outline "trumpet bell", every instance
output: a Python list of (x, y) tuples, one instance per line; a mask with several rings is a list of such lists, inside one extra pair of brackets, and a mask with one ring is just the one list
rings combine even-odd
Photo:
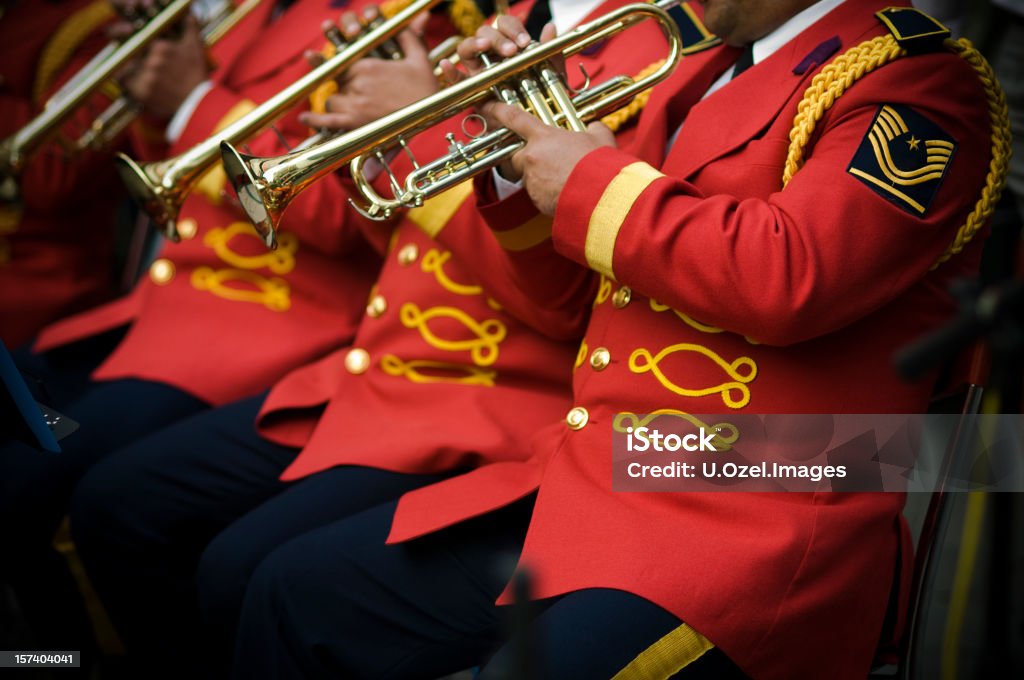
[(180, 240), (176, 227), (176, 223), (183, 195), (179, 191), (165, 188), (161, 183), (160, 164), (139, 164), (123, 153), (118, 153), (114, 163), (123, 183), (134, 201), (150, 218), (166, 237), (176, 242)]
[(227, 177), (236, 190), (238, 201), (260, 236), (268, 248), (276, 248), (276, 242), (274, 226), (280, 218), (280, 211), (275, 211), (276, 202), (264, 195), (265, 182), (257, 176), (257, 171), (252, 165), (253, 161), (251, 157), (242, 154), (226, 142), (221, 144), (222, 164)]

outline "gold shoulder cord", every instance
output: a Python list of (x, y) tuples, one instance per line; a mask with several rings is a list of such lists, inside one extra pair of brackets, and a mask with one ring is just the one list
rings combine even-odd
[[(639, 114), (646, 105), (649, 99), (652, 90), (648, 89), (640, 93), (627, 105), (603, 117), (600, 121), (614, 132), (618, 131), (624, 124)], [(634, 76), (633, 80), (639, 80), (654, 72), (662, 66), (664, 59), (653, 63)]]
[[(448, 4), (448, 13), (453, 26), (461, 35), (468, 37), (474, 35), (476, 31), (484, 22), (485, 18), (474, 0), (451, 0)], [(379, 5), (382, 16), (389, 18), (409, 5), (411, 0), (387, 0)]]
[(106, 0), (100, 0), (87, 6), (65, 19), (47, 43), (40, 57), (33, 86), (33, 101), (38, 105), (42, 105), (47, 92), (77, 49), (97, 28), (113, 18), (114, 12)]
[[(804, 162), (805, 152), (817, 123), (840, 96), (859, 78), (891, 61), (907, 55), (907, 50), (899, 45), (895, 37), (888, 34), (861, 43), (838, 57), (813, 78), (800, 103), (790, 135), (790, 144), (783, 176), (783, 186), (787, 185)], [(987, 221), (993, 212), (1005, 186), (1007, 169), (1011, 153), (1008, 114), (1005, 96), (989, 64), (967, 38), (958, 40), (946, 39), (943, 46), (965, 59), (977, 73), (985, 91), (992, 132), (991, 160), (987, 177), (979, 199), (963, 225), (959, 229), (953, 242), (932, 266), (933, 270), (956, 254), (960, 253)]]

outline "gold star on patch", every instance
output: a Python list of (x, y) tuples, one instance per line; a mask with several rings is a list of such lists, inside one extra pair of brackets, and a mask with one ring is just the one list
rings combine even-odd
[(926, 214), (951, 163), (957, 147), (956, 141), (933, 122), (909, 107), (898, 104), (887, 104), (880, 107), (847, 171), (875, 192), (910, 213), (921, 216)]

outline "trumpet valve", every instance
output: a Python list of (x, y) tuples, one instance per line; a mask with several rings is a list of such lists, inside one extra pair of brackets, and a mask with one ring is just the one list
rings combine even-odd
[(345, 48), (348, 44), (339, 28), (336, 25), (332, 24), (324, 30), (325, 38), (332, 44), (335, 49), (339, 51)]

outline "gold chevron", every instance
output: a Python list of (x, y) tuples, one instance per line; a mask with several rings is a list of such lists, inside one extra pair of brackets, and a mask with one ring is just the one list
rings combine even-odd
[(912, 186), (941, 178), (949, 162), (953, 148), (952, 144), (943, 140), (926, 140), (925, 144), (928, 151), (925, 166), (911, 170), (900, 169), (893, 159), (890, 150), (890, 143), (898, 136), (906, 134), (909, 130), (905, 122), (896, 110), (888, 106), (883, 106), (870, 131), (868, 137), (873, 149), (876, 161), (884, 176), (893, 183), (902, 186)]

